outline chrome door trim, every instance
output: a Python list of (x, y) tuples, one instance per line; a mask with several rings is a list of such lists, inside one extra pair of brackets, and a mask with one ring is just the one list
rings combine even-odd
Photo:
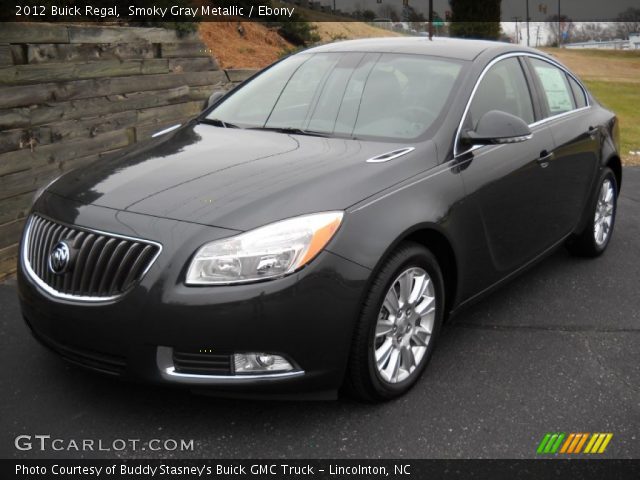
[(523, 56), (535, 58), (549, 63), (563, 71), (575, 80), (582, 90), (585, 95), (587, 106), (576, 109), (539, 120), (529, 125), (530, 128), (541, 125), (566, 116), (585, 110), (590, 109), (592, 105), (586, 89), (580, 81), (565, 67), (559, 63), (549, 58), (530, 52), (510, 52), (498, 56), (489, 62), (484, 68), (476, 81), (466, 105), (458, 126), (454, 140), (454, 158), (458, 157), (469, 152), (482, 147), (482, 145), (475, 145), (461, 152), (457, 151), (463, 123), (466, 118), (472, 102), (478, 89), (480, 83), (489, 69), (497, 63), (504, 59)]

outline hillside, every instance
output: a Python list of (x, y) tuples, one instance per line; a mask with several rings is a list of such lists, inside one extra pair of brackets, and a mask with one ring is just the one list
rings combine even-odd
[[(289, 51), (295, 50), (295, 46), (280, 37), (275, 30), (256, 22), (202, 22), (199, 26), (200, 36), (223, 68), (263, 68), (277, 60)], [(359, 22), (314, 22), (322, 43), (347, 39), (382, 36), (395, 36), (399, 34)]]
[(254, 22), (202, 22), (199, 26), (200, 36), (223, 68), (262, 68), (274, 62), (286, 51), (294, 48), (294, 46), (282, 38), (273, 30), (260, 23)]

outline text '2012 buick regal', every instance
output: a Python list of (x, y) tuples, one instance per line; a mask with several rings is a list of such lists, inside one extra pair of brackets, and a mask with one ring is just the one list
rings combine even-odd
[(621, 177), (616, 116), (598, 104), (576, 77), (556, 60), (532, 49), (491, 42), (414, 38), (349, 41), (313, 48), (279, 61), (227, 95), (215, 95), (200, 117), (184, 125), (165, 129), (135, 152), (65, 174), (39, 194), (24, 231), (19, 269), (19, 289), (23, 315), (37, 339), (71, 361), (110, 374), (230, 395), (332, 397), (343, 388), (369, 401), (396, 398), (415, 384), (429, 361), (445, 318), (563, 244), (578, 255), (601, 255), (611, 238)]

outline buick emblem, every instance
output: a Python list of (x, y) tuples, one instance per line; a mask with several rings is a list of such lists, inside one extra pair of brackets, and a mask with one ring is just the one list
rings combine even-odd
[(48, 262), (48, 266), (50, 271), (55, 274), (62, 274), (66, 272), (69, 266), (70, 260), (70, 252), (69, 247), (65, 241), (61, 241), (56, 244), (52, 250), (49, 255)]

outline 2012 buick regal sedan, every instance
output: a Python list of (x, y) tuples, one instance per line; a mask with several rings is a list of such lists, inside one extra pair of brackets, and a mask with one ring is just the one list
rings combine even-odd
[(446, 39), (402, 38), (349, 41), (314, 48), (281, 60), (224, 96), (214, 95), (199, 119), (163, 130), (136, 151), (64, 175), (39, 194), (24, 230), (19, 268), (19, 291), (24, 318), (40, 341), (74, 363), (126, 378), (184, 386), (222, 395), (331, 398), (343, 387), (364, 400), (378, 401), (400, 396), (416, 383), (432, 355), (444, 319), (562, 245), (583, 256), (601, 255), (611, 238), (621, 180), (617, 117), (599, 104), (572, 73), (554, 59), (535, 50), (500, 43)]

